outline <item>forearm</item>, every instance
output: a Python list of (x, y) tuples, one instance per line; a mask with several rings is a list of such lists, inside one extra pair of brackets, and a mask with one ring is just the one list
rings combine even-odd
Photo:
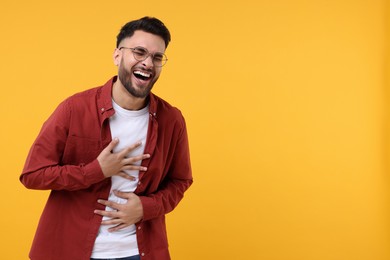
[(180, 129), (176, 143), (173, 147), (176, 147), (173, 155), (166, 167), (168, 167), (168, 172), (165, 178), (159, 186), (158, 190), (149, 194), (140, 197), (144, 213), (143, 220), (147, 220), (159, 217), (170, 212), (176, 207), (183, 197), (186, 190), (190, 187), (193, 182), (192, 172), (190, 158), (188, 138), (184, 118), (182, 118), (181, 124), (178, 125), (176, 129)]
[(143, 221), (152, 219), (166, 214), (172, 211), (176, 207), (183, 197), (186, 190), (191, 186), (192, 182), (192, 178), (184, 180), (170, 180), (160, 189), (156, 192), (152, 194), (144, 196), (140, 196), (141, 201), (143, 209)]
[(78, 142), (85, 140), (71, 133), (76, 131), (70, 129), (71, 121), (71, 114), (70, 101), (65, 99), (56, 109), (53, 113), (43, 125), (41, 130), (31, 147), (28, 155), (21, 175), (20, 180), (27, 188), (45, 190), (72, 190), (83, 189), (104, 179), (101, 168), (96, 158), (100, 151), (100, 147), (95, 145), (92, 150), (90, 138), (84, 142)]
[(44, 166), (37, 169), (29, 168), (27, 165), (21, 175), (20, 180), (24, 186), (30, 189), (47, 190), (74, 190), (85, 189), (93, 184), (103, 180), (105, 178), (102, 172), (99, 164), (97, 160), (95, 160), (88, 164), (76, 166), (77, 165), (69, 165), (61, 166), (57, 165), (49, 166)]

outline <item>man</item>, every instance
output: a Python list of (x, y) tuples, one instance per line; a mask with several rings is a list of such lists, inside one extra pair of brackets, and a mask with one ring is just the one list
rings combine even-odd
[(114, 62), (118, 67), (118, 76), (109, 80), (105, 85), (79, 93), (63, 101), (43, 126), (29, 153), (20, 180), (27, 188), (45, 190), (50, 188), (51, 192), (41, 217), (30, 253), (31, 260), (148, 259), (164, 260), (170, 258), (168, 247), (165, 223), (165, 215), (175, 208), (192, 182), (187, 133), (184, 119), (179, 110), (171, 106), (160, 98), (151, 93), (151, 89), (159, 77), (161, 70), (167, 59), (164, 53), (170, 41), (170, 33), (163, 23), (155, 18), (146, 17), (125, 24), (117, 37), (117, 44), (113, 56)]

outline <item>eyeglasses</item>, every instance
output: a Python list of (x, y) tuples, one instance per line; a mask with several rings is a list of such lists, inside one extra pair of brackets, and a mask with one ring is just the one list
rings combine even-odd
[(154, 53), (150, 53), (146, 48), (140, 47), (131, 48), (129, 47), (120, 47), (119, 50), (124, 49), (128, 49), (132, 51), (134, 58), (138, 61), (142, 61), (146, 60), (149, 56), (152, 56), (152, 61), (155, 66), (160, 67), (161, 67), (166, 64), (167, 60), (168, 60), (165, 54), (163, 53), (158, 52)]

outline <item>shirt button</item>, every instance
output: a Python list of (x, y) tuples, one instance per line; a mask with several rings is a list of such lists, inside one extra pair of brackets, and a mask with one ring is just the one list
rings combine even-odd
[(145, 252), (144, 254), (142, 251), (141, 256), (145, 256)]
[(139, 180), (138, 185), (141, 185), (141, 182)]
[(105, 109), (103, 108), (101, 108), (102, 113)]
[(141, 230), (141, 226), (140, 227), (139, 225), (138, 230)]

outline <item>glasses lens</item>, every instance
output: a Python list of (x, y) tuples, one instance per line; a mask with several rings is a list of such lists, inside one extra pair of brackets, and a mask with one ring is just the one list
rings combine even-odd
[[(141, 47), (137, 47), (132, 49), (131, 49), (133, 53), (135, 59), (139, 61), (143, 61), (147, 59), (149, 57), (149, 53), (147, 49)], [(152, 55), (153, 64), (156, 66), (162, 66), (167, 62), (167, 58), (165, 54), (163, 53), (156, 53)]]
[(153, 62), (155, 66), (162, 66), (166, 63), (167, 59), (168, 58), (164, 55), (166, 54), (161, 53), (158, 53), (154, 54), (153, 58)]
[(148, 51), (145, 49), (138, 47), (136, 48), (134, 48), (133, 51), (134, 58), (139, 61), (142, 61), (146, 59), (148, 55)]

